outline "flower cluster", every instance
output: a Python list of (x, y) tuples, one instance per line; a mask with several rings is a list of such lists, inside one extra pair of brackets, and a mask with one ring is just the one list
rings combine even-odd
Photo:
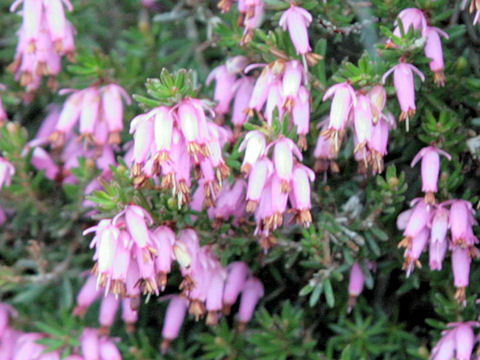
[(314, 154), (317, 159), (316, 169), (320, 171), (326, 171), (330, 165), (333, 171), (338, 171), (334, 160), (338, 155), (342, 143), (349, 127), (353, 128), (355, 157), (364, 171), (371, 167), (373, 173), (379, 173), (383, 171), (383, 158), (387, 153), (387, 148), (390, 128), (395, 126), (395, 120), (391, 113), (384, 111), (387, 97), (385, 89), (380, 85), (376, 85), (368, 89), (362, 89), (356, 92), (348, 81), (331, 86), (324, 95), (323, 100), (332, 99), (328, 120), (322, 124), (322, 130), (318, 138)]
[(130, 132), (134, 134), (134, 144), (128, 156), (131, 166), (131, 173), (137, 185), (141, 185), (148, 179), (158, 175), (162, 177), (161, 188), (171, 189), (173, 194), (177, 196), (179, 206), (186, 203), (190, 202), (190, 189), (192, 185), (191, 173), (193, 168), (199, 169), (198, 173), (200, 181), (203, 185), (206, 202), (208, 206), (212, 206), (215, 202), (216, 195), (220, 189), (222, 181), (229, 176), (230, 170), (222, 156), (222, 148), (231, 138), (231, 132), (208, 119), (205, 113), (206, 105), (200, 100), (192, 98), (185, 98), (173, 107), (159, 106), (144, 114), (139, 115), (131, 121)]
[[(440, 35), (448, 39), (449, 36), (442, 30), (428, 25), (428, 22), (424, 14), (421, 10), (414, 8), (408, 8), (401, 11), (398, 16), (393, 34), (398, 37), (402, 37), (412, 29), (416, 31), (420, 31), (421, 35), (425, 40), (425, 46), (424, 48), (425, 56), (431, 59), (429, 64), (430, 68), (434, 74), (434, 81), (437, 85), (444, 86), (445, 81), (444, 68), (443, 52)], [(414, 72), (418, 75), (423, 82), (425, 79), (423, 73), (411, 64), (407, 63), (402, 56), (400, 62), (384, 74), (382, 81), (385, 82), (389, 74), (393, 72), (394, 84), (397, 94), (397, 98), (401, 108), (400, 121), (407, 120), (407, 130), (408, 128), (408, 119), (416, 113), (415, 95)], [(394, 47), (393, 43), (389, 40), (386, 45)]]
[(18, 81), (30, 91), (35, 90), (41, 83), (42, 76), (50, 76), (50, 86), (55, 88), (55, 78), (61, 68), (61, 56), (66, 55), (72, 59), (75, 51), (74, 38), (74, 29), (70, 22), (65, 18), (64, 5), (70, 12), (73, 8), (69, 0), (16, 0), (9, 9), (14, 12), (23, 2), (22, 16), (23, 22), (18, 34), (19, 39), (16, 51), (15, 59), (10, 68)]
[[(71, 170), (79, 166), (79, 159), (82, 157), (91, 161), (93, 160), (96, 167), (102, 171), (101, 176), (106, 180), (110, 179), (111, 175), (110, 165), (116, 165), (113, 147), (106, 142), (96, 142), (93, 147), (87, 146), (80, 142), (72, 127), (64, 132), (57, 130), (61, 127), (61, 122), (65, 117), (64, 113), (65, 107), (60, 111), (57, 106), (52, 106), (47, 116), (41, 125), (34, 138), (26, 144), (23, 155), (27, 155), (31, 150), (31, 164), (39, 171), (44, 171), (45, 176), (49, 179), (64, 183), (74, 184), (78, 180)], [(86, 188), (86, 195), (101, 188), (100, 184), (96, 178)], [(46, 146), (50, 144), (54, 139), (53, 146), (55, 151), (51, 151), (41, 146)], [(62, 145), (60, 151), (57, 151), (59, 145)]]
[(130, 205), (112, 219), (101, 220), (98, 225), (86, 230), (85, 234), (95, 231), (95, 236), (91, 243), (91, 247), (95, 247), (94, 259), (96, 263), (93, 270), (97, 278), (95, 287), (92, 279), (88, 280), (78, 299), (77, 314), (81, 315), (98, 296), (97, 285), (104, 287), (107, 295), (104, 316), (102, 324), (108, 328), (112, 323), (119, 303), (115, 297), (119, 295), (125, 298), (130, 298), (130, 305), (134, 311), (138, 309), (140, 293), (149, 294), (158, 294), (165, 289), (168, 274), (171, 270), (173, 261), (176, 260), (180, 266), (184, 281), (180, 285), (183, 297), (189, 301), (190, 313), (198, 319), (208, 312), (207, 324), (216, 324), (222, 310), (234, 304), (239, 293), (249, 292), (250, 284), (254, 282), (258, 301), (263, 294), (263, 287), (257, 279), (251, 276), (248, 267), (243, 263), (234, 263), (225, 269), (215, 256), (211, 247), (200, 245), (198, 236), (193, 229), (183, 229), (178, 236), (167, 226), (160, 226), (154, 229), (149, 229), (153, 224), (153, 219), (144, 209), (136, 205)]
[(82, 90), (68, 89), (61, 90), (60, 94), (70, 94), (66, 100), (61, 112), (58, 120), (54, 127), (54, 132), (49, 137), (56, 148), (64, 145), (67, 138), (74, 134), (74, 127), (78, 124), (78, 130), (81, 139), (85, 139), (100, 148), (104, 146), (108, 143), (117, 145), (121, 142), (120, 134), (123, 129), (123, 107), (122, 96), (125, 102), (130, 103), (130, 98), (123, 88), (116, 84), (112, 83), (101, 87), (94, 85)]
[(472, 357), (473, 349), (479, 337), (475, 337), (472, 327), (478, 327), (480, 323), (473, 321), (461, 322), (449, 323), (447, 329), (442, 332), (442, 337), (440, 340), (432, 350), (431, 360), (450, 360), (454, 359), (461, 360), (470, 360)]
[[(256, 278), (251, 276), (247, 265), (242, 262), (233, 262), (227, 268), (227, 274), (223, 284), (221, 286), (220, 273), (211, 279), (211, 288), (206, 295), (206, 305), (209, 312), (207, 318), (207, 323), (214, 324), (218, 323), (219, 311), (222, 310), (224, 314), (228, 315), (232, 306), (241, 294), (238, 316), (238, 320), (241, 328), (252, 318), (254, 310), (258, 301), (263, 295), (264, 291), (262, 283)], [(177, 338), (189, 304), (188, 300), (181, 296), (173, 296), (168, 306), (162, 331), (163, 340), (162, 345), (162, 350), (165, 351), (173, 339)], [(190, 312), (199, 310), (198, 302), (192, 302), (190, 305)], [(201, 274), (197, 274), (197, 279), (204, 281)], [(196, 317), (199, 313), (193, 313)]]
[[(478, 256), (478, 251), (474, 245), (478, 242), (472, 228), (476, 221), (473, 216), (474, 212), (471, 202), (463, 200), (450, 200), (439, 204), (431, 205), (426, 203), (424, 199), (415, 199), (412, 203), (412, 208), (400, 214), (397, 220), (397, 227), (403, 231), (404, 238), (398, 245), (405, 248), (405, 259), (404, 268), (407, 272), (407, 276), (412, 272), (415, 266), (422, 267), (419, 259), (424, 250), (429, 246), (429, 262), (431, 270), (441, 270), (443, 261), (446, 255), (447, 249), (451, 250), (454, 284), (457, 289), (455, 297), (459, 302), (465, 302), (465, 290), (469, 283), (469, 276), (471, 259)], [(450, 236), (447, 235), (450, 228)]]
[[(16, 314), (15, 310), (7, 304), (0, 303), (0, 358), (3, 360), (60, 360), (62, 349), (49, 350), (47, 345), (40, 344), (38, 341), (47, 338), (47, 334), (30, 332), (26, 333), (15, 330), (9, 326), (9, 317)], [(121, 355), (114, 341), (105, 335), (101, 335), (97, 329), (91, 328), (84, 328), (80, 338), (80, 346), (75, 348), (72, 354), (66, 357), (67, 360), (122, 360)]]
[[(247, 202), (246, 207), (247, 212), (254, 213), (257, 225), (255, 234), (267, 239), (270, 232), (283, 225), (283, 216), (289, 200), (298, 223), (309, 226), (312, 220), (310, 211), (311, 207), (310, 185), (315, 176), (312, 170), (300, 163), (302, 155), (296, 144), (291, 139), (281, 136), (267, 144), (267, 138), (261, 131), (256, 130), (248, 132), (238, 150), (245, 150), (242, 168), (242, 172), (249, 177), (246, 195)], [(270, 149), (272, 149), (272, 159), (269, 158)]]
[(269, 65), (260, 65), (254, 64), (249, 66), (245, 69), (247, 72), (256, 67), (263, 67), (262, 71), (256, 81), (248, 102), (248, 114), (252, 116), (255, 110), (263, 120), (264, 118), (269, 126), (273, 124), (275, 110), (277, 111), (279, 120), (282, 121), (287, 114), (291, 125), (296, 125), (299, 138), (299, 144), (300, 148), (305, 149), (307, 145), (306, 136), (310, 129), (310, 93), (306, 86), (307, 79), (304, 67), (298, 60), (293, 60), (286, 62), (282, 60), (277, 60)]

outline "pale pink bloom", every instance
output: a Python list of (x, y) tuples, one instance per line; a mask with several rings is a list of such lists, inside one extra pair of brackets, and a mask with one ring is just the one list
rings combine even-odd
[(154, 128), (155, 154), (155, 158), (160, 162), (165, 161), (170, 159), (169, 155), (172, 143), (172, 140), (174, 121), (170, 107), (161, 106), (156, 108), (154, 120)]
[(214, 216), (220, 219), (228, 219), (232, 214), (236, 218), (244, 215), (245, 203), (245, 196), (247, 185), (245, 181), (241, 179), (237, 179), (231, 187), (229, 183), (224, 183), (223, 187), (221, 191), (218, 196), (215, 207)]
[[(43, 338), (43, 335), (38, 333), (26, 333), (18, 338), (15, 347), (15, 352), (12, 360), (28, 360), (35, 359), (41, 355), (46, 348), (44, 345), (41, 345), (35, 342)], [(89, 358), (85, 360), (90, 360)]]
[(7, 327), (3, 332), (0, 337), (1, 344), (0, 349), (0, 359), (5, 360), (12, 360), (16, 351), (18, 350), (18, 346), (17, 341), (23, 334), (12, 329)]
[(445, 82), (445, 76), (443, 72), (444, 68), (443, 50), (441, 42), (440, 35), (447, 39), (449, 38), (449, 35), (440, 29), (435, 27), (428, 26), (426, 30), (426, 42), (424, 50), (425, 52), (425, 56), (432, 60), (429, 64), (430, 68), (434, 73), (434, 80), (436, 84), (443, 86)]
[(238, 79), (235, 85), (235, 90), (236, 90), (234, 99), (232, 115), (232, 123), (237, 127), (241, 127), (246, 122), (247, 118), (247, 113), (249, 105), (250, 100), (254, 86), (254, 79), (251, 77), (242, 76), (240, 79)]
[(225, 64), (228, 72), (234, 74), (241, 74), (248, 63), (248, 58), (242, 55), (236, 55), (238, 56), (231, 57), (227, 59)]
[(310, 129), (310, 93), (305, 87), (301, 86), (295, 98), (294, 103), (292, 110), (292, 119), (295, 126), (297, 126), (297, 135), (305, 135), (309, 133)]
[(100, 308), (99, 317), (98, 319), (103, 329), (108, 329), (114, 324), (116, 314), (120, 304), (120, 299), (116, 296), (112, 294), (107, 294), (102, 300)]
[(229, 264), (227, 270), (227, 277), (224, 290), (223, 297), (223, 302), (229, 313), (230, 306), (234, 304), (245, 285), (245, 284), (250, 273), (250, 271), (246, 263), (240, 261)]
[(332, 102), (330, 110), (329, 124), (329, 128), (339, 131), (344, 129), (346, 125), (349, 115), (351, 107), (356, 105), (357, 99), (355, 92), (351, 85), (347, 82), (343, 82), (332, 86), (328, 89), (323, 98), (323, 102), (333, 96)]
[(465, 302), (465, 290), (469, 283), (469, 279), (471, 259), (468, 248), (463, 248), (459, 246), (455, 246), (452, 251), (452, 267), (454, 279), (454, 285), (457, 289), (455, 296), (456, 299), (461, 302)]
[(430, 360), (451, 360), (454, 356), (455, 348), (456, 344), (455, 337), (455, 330), (447, 330), (442, 333), (442, 337), (432, 350)]
[(396, 225), (398, 230), (405, 230), (409, 221), (412, 211), (412, 209), (409, 209), (404, 211), (399, 214), (396, 221)]
[(420, 150), (418, 154), (413, 158), (411, 165), (412, 168), (421, 158), (422, 190), (427, 194), (425, 195), (427, 203), (433, 203), (435, 200), (434, 193), (438, 192), (438, 178), (440, 170), (440, 154), (451, 160), (451, 156), (444, 151), (434, 146), (429, 146)]
[(0, 189), (11, 184), (12, 177), (15, 173), (15, 168), (7, 159), (0, 157)]
[(177, 338), (179, 334), (181, 327), (185, 317), (188, 304), (187, 300), (179, 296), (173, 296), (169, 304), (166, 312), (163, 326), (162, 331), (162, 336), (164, 339), (162, 343), (162, 352), (165, 353), (171, 341)]
[(374, 173), (382, 173), (384, 166), (383, 158), (387, 153), (387, 149), (389, 137), (389, 133), (390, 127), (387, 121), (385, 120), (383, 114), (375, 125), (372, 126), (371, 137), (367, 142), (370, 153), (370, 159), (372, 167)]
[(79, 292), (76, 299), (76, 306), (73, 313), (78, 316), (83, 316), (94, 301), (100, 297), (102, 292), (101, 290), (97, 288), (97, 278), (91, 274), (87, 279), (87, 280), (82, 287)]
[(308, 32), (308, 27), (312, 21), (312, 15), (306, 10), (292, 3), (288, 10), (285, 11), (280, 18), (279, 25), (286, 31), (288, 27), (289, 34), (293, 44), (296, 50), (297, 54), (302, 55), (307, 53), (312, 50), (309, 43)]
[(59, 173), (60, 169), (55, 163), (48, 152), (47, 152), (42, 148), (36, 147), (33, 151), (31, 160), (32, 164), (37, 170), (41, 171), (45, 171), (45, 175), (48, 179), (55, 180), (55, 179)]
[(121, 354), (116, 346), (113, 341), (107, 338), (101, 338), (100, 341), (99, 347), (100, 359), (103, 360), (122, 360)]
[(442, 270), (442, 263), (445, 256), (448, 245), (447, 237), (448, 225), (448, 217), (449, 213), (447, 209), (441, 205), (436, 208), (430, 225), (431, 231), (430, 237), (429, 256), (429, 262), (431, 270)]
[(250, 277), (245, 284), (242, 294), (240, 302), (240, 306), (238, 314), (238, 320), (242, 323), (246, 323), (252, 318), (254, 310), (259, 300), (264, 294), (264, 290), (263, 285), (260, 280), (254, 277)]
[[(263, 66), (263, 69), (256, 81), (252, 92), (251, 93), (250, 99), (248, 107), (257, 111), (261, 111), (267, 99), (269, 92), (270, 87), (274, 80), (278, 79), (281, 71), (283, 74), (284, 65), (278, 63), (274, 63), (266, 66), (262, 64), (252, 64), (246, 67), (245, 72), (247, 72), (256, 67)], [(282, 68), (277, 72), (275, 67)]]
[(119, 143), (119, 133), (123, 130), (124, 124), (123, 122), (124, 112), (122, 97), (126, 103), (130, 105), (131, 99), (124, 89), (120, 86), (112, 83), (103, 87), (101, 90), (102, 94), (102, 104), (101, 102), (103, 116), (108, 126), (109, 132), (116, 135), (111, 135), (110, 140), (111, 143)]
[(362, 293), (364, 285), (365, 279), (365, 275), (364, 277), (363, 271), (357, 261), (355, 261), (352, 266), (350, 272), (349, 283), (348, 287), (349, 297), (348, 308), (348, 312), (350, 312), (355, 304), (357, 297)]
[(384, 109), (386, 104), (387, 94), (385, 88), (381, 85), (374, 85), (366, 95), (370, 99), (373, 106), (372, 108), (373, 121), (375, 125), (380, 118), (381, 118), (383, 109)]
[[(138, 247), (142, 249), (146, 248), (151, 242), (150, 237), (150, 232), (148, 226), (153, 225), (153, 219), (149, 213), (143, 208), (139, 206), (135, 205), (129, 205), (124, 209), (125, 216), (126, 226), (133, 240)], [(114, 224), (116, 221), (121, 213), (114, 218)]]
[(214, 93), (214, 99), (217, 103), (215, 110), (218, 114), (226, 114), (229, 110), (229, 106), (234, 94), (234, 84), (236, 80), (236, 76), (235, 73), (228, 70), (226, 65), (220, 65), (213, 69), (208, 76), (206, 80), (206, 84), (209, 85), (214, 79), (216, 82)]
[(138, 311), (134, 309), (133, 308), (132, 299), (128, 297), (127, 297), (122, 300), (122, 319), (127, 325), (127, 331), (131, 333), (134, 329), (134, 325), (138, 320)]
[(415, 72), (423, 82), (425, 79), (423, 73), (414, 66), (407, 63), (401, 62), (393, 67), (384, 74), (382, 78), (382, 82), (385, 83), (388, 76), (393, 72), (394, 80), (394, 84), (402, 113), (399, 118), (402, 121), (414, 115), (416, 111), (415, 98), (415, 88), (413, 72)]
[(100, 360), (100, 341), (97, 329), (91, 328), (85, 328), (81, 336), (80, 340), (82, 353), (84, 360)]
[(428, 228), (424, 227), (415, 237), (412, 238), (411, 242), (411, 246), (405, 250), (405, 262), (403, 266), (406, 272), (408, 278), (413, 270), (414, 270), (415, 266), (421, 267), (421, 264), (419, 260), (420, 257), (427, 245), (429, 237), (429, 233)]
[(223, 300), (224, 288), (226, 276), (226, 271), (220, 265), (211, 271), (206, 299), (205, 302), (206, 310), (208, 311), (207, 320), (207, 324), (214, 325), (218, 323), (218, 312), (222, 310), (223, 304)]
[(471, 325), (467, 323), (461, 323), (456, 326), (455, 330), (456, 360), (470, 360), (472, 355), (473, 350), (476, 340)]
[(478, 241), (477, 240), (472, 231), (472, 226), (477, 224), (474, 216), (475, 212), (470, 202), (465, 200), (450, 200), (451, 205), (449, 217), (449, 226), (451, 231), (452, 241), (454, 245), (471, 246)]
[(152, 240), (158, 250), (157, 255), (155, 258), (155, 268), (157, 275), (157, 281), (162, 291), (165, 289), (167, 280), (167, 274), (170, 272), (172, 263), (175, 257), (173, 247), (176, 240), (176, 237), (174, 233), (169, 227), (165, 226), (161, 226), (155, 229), (151, 235)]
[(262, 195), (262, 192), (268, 179), (273, 173), (273, 163), (268, 158), (264, 156), (259, 159), (255, 164), (252, 170), (249, 175), (248, 182), (247, 193), (246, 198), (248, 202), (247, 205), (247, 211), (252, 212), (254, 211)]
[(285, 65), (285, 69), (282, 80), (282, 97), (285, 102), (284, 107), (290, 112), (295, 102), (295, 98), (296, 98), (303, 81), (304, 74), (304, 70), (302, 64), (297, 60), (290, 60)]
[(282, 84), (278, 79), (272, 82), (269, 88), (269, 90), (265, 108), (264, 113), (268, 125), (272, 126), (273, 121), (273, 117), (275, 109), (277, 110), (278, 114), (278, 119), (282, 124), (284, 113), (283, 104), (284, 100), (282, 96), (282, 88), (281, 90)]
[(428, 224), (431, 216), (430, 208), (423, 199), (415, 199), (412, 203), (413, 207), (404, 232), (402, 233), (407, 239), (411, 239), (418, 235)]
[(429, 265), (431, 270), (442, 270), (442, 266), (448, 247), (448, 241), (444, 241), (440, 242), (430, 243), (429, 248)]
[(266, 148), (266, 139), (265, 134), (258, 130), (254, 130), (247, 133), (239, 147), (239, 151), (245, 151), (241, 171), (246, 174), (249, 174), (251, 169), (256, 163), (259, 158), (265, 154)]
[(79, 128), (80, 134), (83, 136), (91, 136), (93, 133), (98, 121), (100, 121), (100, 111), (101, 97), (100, 93), (96, 87), (90, 87), (82, 91), (84, 92), (81, 105), (82, 109), (80, 117)]
[(353, 113), (355, 134), (357, 139), (358, 145), (354, 148), (354, 153), (361, 152), (366, 163), (366, 156), (365, 152), (367, 144), (371, 140), (372, 136), (373, 116), (373, 112), (372, 110), (373, 106), (370, 100), (367, 96), (361, 94), (357, 95), (357, 100), (356, 104), (353, 109)]
[(245, 29), (240, 44), (244, 45), (250, 42), (253, 37), (253, 30), (258, 27), (259, 27), (263, 19), (264, 9), (265, 3), (261, 0), (257, 0), (254, 5), (247, 6), (252, 10), (247, 12), (247, 16), (245, 18), (244, 23)]
[[(56, 132), (63, 134), (70, 133), (80, 117), (82, 109), (83, 97), (84, 93), (81, 91), (74, 91), (66, 100), (62, 109), (57, 123), (55, 127)], [(67, 92), (64, 90), (59, 92), (60, 96)]]
[(281, 137), (268, 146), (274, 146), (273, 157), (273, 161), (275, 168), (275, 172), (281, 180), (282, 184), (282, 192), (288, 193), (290, 190), (290, 182), (292, 178), (294, 156), (301, 161), (303, 157), (299, 149), (295, 143), (290, 139), (285, 137)]
[(313, 183), (315, 176), (314, 172), (309, 168), (301, 164), (298, 163), (294, 165), (292, 181), (292, 190), (289, 194), (293, 209), (296, 211), (297, 222), (307, 226), (311, 225), (312, 219), (310, 211), (311, 207), (311, 183)]
[[(403, 26), (403, 33), (407, 34), (412, 27), (415, 30), (420, 30), (423, 37), (427, 29), (427, 21), (422, 11), (418, 9), (414, 8), (406, 8), (399, 13), (398, 18), (401, 22)], [(395, 23), (396, 28), (394, 29), (393, 34), (398, 37), (402, 37), (402, 32), (400, 29), (400, 25), (398, 19)]]

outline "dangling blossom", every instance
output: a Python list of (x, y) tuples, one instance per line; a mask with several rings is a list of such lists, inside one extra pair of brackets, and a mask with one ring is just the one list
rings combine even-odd
[(419, 151), (412, 161), (411, 166), (415, 166), (421, 158), (422, 191), (425, 193), (425, 202), (432, 205), (435, 201), (435, 194), (438, 190), (438, 178), (440, 170), (440, 154), (451, 160), (451, 156), (449, 154), (433, 145), (431, 146), (425, 147)]
[(164, 354), (170, 345), (170, 343), (178, 337), (178, 336), (188, 308), (188, 302), (186, 299), (179, 296), (173, 296), (169, 303), (165, 316), (162, 331), (162, 335), (163, 339), (161, 345), (162, 354)]
[[(426, 36), (427, 26), (427, 20), (425, 16), (421, 10), (416, 8), (406, 8), (399, 13), (396, 21), (395, 22), (395, 28), (393, 34), (398, 37), (402, 37), (402, 33), (407, 34), (412, 27), (414, 31), (420, 30), (422, 36)], [(403, 26), (401, 30), (399, 19)]]
[(349, 296), (348, 303), (348, 312), (351, 312), (356, 303), (357, 297), (362, 293), (365, 281), (365, 277), (362, 269), (356, 260), (351, 268), (350, 273), (348, 289)]
[(415, 98), (415, 86), (413, 73), (415, 72), (423, 82), (425, 79), (423, 73), (414, 66), (405, 62), (401, 62), (393, 67), (384, 74), (381, 81), (385, 84), (387, 78), (393, 71), (395, 89), (397, 94), (397, 98), (400, 105), (401, 111), (399, 119), (401, 121), (407, 120), (407, 131), (409, 124), (409, 118), (414, 116), (416, 111)]
[(12, 178), (15, 173), (15, 167), (6, 159), (2, 157), (0, 157), (0, 189), (1, 189), (6, 186), (10, 186)]
[(430, 360), (449, 360), (453, 359), (462, 360), (471, 360), (474, 346), (478, 339), (475, 336), (472, 327), (478, 327), (480, 324), (475, 321), (469, 321), (467, 322), (460, 322), (450, 323), (447, 325), (447, 329), (442, 332), (442, 336), (441, 338), (432, 350)]
[(296, 5), (292, 2), (289, 8), (282, 15), (280, 19), (279, 24), (284, 30), (288, 29), (290, 37), (298, 55), (304, 55), (311, 51), (307, 29), (312, 21), (312, 15), (306, 10)]
[(65, 55), (72, 60), (75, 51), (74, 38), (74, 29), (70, 22), (65, 18), (64, 5), (70, 12), (74, 9), (69, 0), (17, 0), (10, 6), (10, 11), (15, 11), (23, 3), (22, 13), (23, 22), (18, 34), (19, 39), (14, 60), (9, 69), (15, 74), (16, 80), (20, 80), (22, 86), (26, 86), (27, 91), (34, 91), (41, 83), (41, 76), (50, 76), (49, 86), (55, 87), (55, 77), (60, 72), (61, 62), (61, 57)]
[(346, 128), (352, 107), (356, 106), (357, 102), (355, 91), (349, 82), (343, 82), (332, 86), (328, 89), (323, 98), (323, 101), (333, 97), (330, 109), (328, 128), (321, 133), (323, 135), (333, 139), (332, 143), (333, 143), (332, 151), (335, 156), (339, 153), (340, 146), (346, 131)]
[(425, 52), (425, 56), (431, 59), (431, 61), (429, 64), (430, 68), (434, 73), (434, 80), (435, 84), (443, 87), (445, 83), (444, 66), (443, 51), (441, 42), (440, 35), (447, 39), (450, 38), (448, 34), (442, 30), (438, 28), (429, 26), (426, 30), (426, 42), (424, 50)]

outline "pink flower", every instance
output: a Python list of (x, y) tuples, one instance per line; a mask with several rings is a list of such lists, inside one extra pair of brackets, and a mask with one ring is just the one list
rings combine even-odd
[(187, 310), (188, 304), (187, 300), (179, 296), (174, 296), (170, 301), (166, 313), (162, 331), (163, 340), (161, 345), (162, 353), (165, 353), (169, 346), (172, 340), (177, 338)]
[(422, 182), (422, 190), (426, 193), (425, 197), (425, 201), (429, 204), (433, 204), (435, 201), (435, 197), (434, 193), (438, 192), (438, 178), (440, 170), (440, 154), (444, 155), (447, 159), (451, 160), (451, 156), (444, 151), (434, 146), (422, 148), (412, 161), (411, 166), (413, 167), (422, 158), (421, 166)]
[(328, 129), (322, 132), (322, 134), (333, 138), (333, 147), (332, 151), (336, 154), (338, 153), (340, 145), (349, 117), (351, 108), (356, 105), (357, 101), (355, 91), (348, 82), (343, 82), (332, 86), (328, 89), (323, 98), (324, 101), (333, 96), (333, 99), (331, 104)]
[(434, 80), (437, 85), (444, 86), (445, 80), (445, 76), (443, 72), (444, 67), (443, 52), (440, 35), (447, 39), (449, 38), (448, 34), (438, 28), (434, 27), (427, 27), (426, 32), (426, 42), (424, 50), (425, 52), (425, 56), (433, 60), (429, 64), (431, 70), (434, 72)]
[(449, 219), (449, 225), (451, 232), (453, 245), (459, 245), (463, 247), (467, 246), (471, 246), (478, 241), (477, 240), (472, 231), (472, 226), (476, 224), (476, 221), (474, 217), (475, 212), (470, 202), (463, 200), (450, 200), (451, 205)]
[(436, 207), (430, 226), (431, 229), (429, 254), (430, 258), (430, 268), (433, 270), (442, 270), (442, 264), (448, 245), (447, 237), (448, 225), (448, 219), (449, 213), (447, 209), (441, 205)]
[(311, 51), (308, 35), (308, 27), (312, 21), (312, 15), (306, 10), (292, 3), (289, 9), (284, 12), (280, 18), (279, 25), (286, 31), (288, 27), (289, 34), (298, 55), (303, 55)]
[(465, 295), (466, 288), (469, 284), (469, 279), (471, 258), (469, 252), (468, 248), (463, 248), (459, 246), (455, 246), (452, 251), (452, 267), (454, 278), (454, 284), (457, 289), (455, 295), (455, 299), (461, 303), (465, 303), (466, 300)]
[(86, 360), (99, 360), (100, 356), (100, 341), (97, 329), (89, 328), (85, 328), (81, 336), (80, 340), (83, 358)]
[(408, 118), (414, 116), (416, 111), (415, 98), (415, 87), (413, 73), (414, 71), (423, 82), (425, 79), (423, 73), (414, 66), (407, 63), (402, 62), (393, 67), (384, 74), (382, 78), (382, 82), (385, 83), (387, 77), (393, 72), (394, 76), (394, 84), (401, 110), (400, 121), (407, 119), (407, 131), (408, 129)]
[(456, 357), (457, 360), (470, 360), (476, 340), (471, 325), (467, 323), (461, 323), (455, 327), (455, 333)]
[(421, 266), (419, 259), (425, 248), (428, 242), (429, 236), (429, 232), (427, 228), (423, 228), (411, 241), (411, 246), (405, 250), (405, 261), (403, 265), (403, 269), (405, 269), (408, 278), (416, 266), (420, 268)]
[(303, 158), (301, 153), (296, 144), (290, 139), (285, 137), (281, 137), (270, 145), (274, 145), (273, 162), (275, 167), (275, 171), (281, 181), (281, 191), (287, 194), (290, 190), (290, 182), (292, 178), (293, 171), (293, 167), (294, 155), (300, 160)]
[(266, 148), (266, 139), (264, 134), (258, 130), (254, 130), (247, 133), (239, 147), (239, 151), (245, 151), (245, 153), (241, 169), (242, 173), (249, 174), (251, 169), (256, 163), (259, 158), (265, 154)]
[(60, 171), (60, 169), (55, 163), (49, 154), (42, 148), (36, 147), (33, 151), (31, 160), (32, 164), (37, 170), (41, 171), (45, 171), (45, 175), (48, 179), (55, 180)]
[(310, 93), (305, 87), (301, 86), (294, 100), (294, 104), (292, 110), (292, 117), (293, 123), (297, 128), (297, 134), (299, 135), (299, 139), (298, 144), (300, 149), (305, 150), (307, 146), (306, 137), (310, 130)]
[(235, 94), (232, 115), (232, 122), (236, 128), (236, 129), (240, 129), (247, 120), (248, 103), (249, 104), (254, 85), (254, 79), (250, 77), (243, 76), (239, 79), (238, 79), (234, 87), (235, 89)]
[(297, 60), (288, 61), (285, 65), (285, 69), (282, 80), (282, 97), (284, 100), (284, 104), (282, 104), (288, 112), (291, 112), (293, 107), (295, 103), (295, 98), (296, 98), (303, 81), (304, 74), (304, 70), (302, 64)]
[(245, 324), (252, 318), (254, 310), (259, 300), (264, 294), (264, 290), (263, 285), (260, 280), (254, 277), (250, 277), (247, 281), (243, 290), (241, 298), (239, 311), (238, 315), (238, 319), (241, 323)]
[(370, 162), (374, 173), (379, 173), (383, 172), (384, 167), (384, 163), (383, 158), (387, 154), (387, 150), (389, 135), (390, 126), (382, 114), (376, 124), (372, 126), (371, 135), (370, 139), (367, 142), (370, 153)]
[(116, 346), (113, 341), (107, 338), (101, 338), (100, 341), (99, 349), (100, 355), (101, 360), (122, 360), (121, 354)]
[[(414, 8), (408, 8), (403, 10), (399, 13), (398, 18), (401, 22), (403, 26), (403, 33), (408, 33), (411, 27), (415, 30), (420, 30), (423, 37), (424, 36), (427, 28), (427, 21), (422, 11), (418, 9)], [(400, 25), (397, 20), (395, 23), (396, 27), (393, 32), (394, 35), (398, 37), (402, 37), (402, 32), (400, 29)]]
[(7, 160), (4, 158), (0, 157), (0, 189), (11, 184), (12, 177), (15, 173), (15, 169), (13, 165)]
[(97, 289), (97, 278), (92, 275), (87, 278), (87, 280), (78, 294), (76, 300), (77, 305), (76, 306), (73, 313), (77, 316), (83, 316), (91, 305), (96, 299), (100, 297), (101, 293), (102, 293), (100, 289)]
[(355, 134), (357, 140), (357, 144), (354, 150), (355, 153), (361, 153), (358, 155), (363, 157), (365, 163), (367, 162), (366, 157), (366, 148), (368, 143), (371, 142), (372, 135), (373, 117), (373, 113), (372, 108), (374, 107), (370, 100), (367, 96), (361, 94), (357, 96), (357, 100), (356, 104), (353, 109), (353, 113)]
[(242, 262), (235, 262), (228, 265), (228, 270), (223, 297), (224, 307), (224, 312), (228, 315), (230, 312), (230, 308), (236, 301), (239, 295), (244, 287), (248, 277), (250, 273), (250, 271), (246, 263)]
[(248, 181), (248, 185), (246, 198), (248, 202), (247, 203), (247, 212), (254, 212), (257, 206), (268, 178), (273, 174), (273, 163), (266, 157), (261, 157), (255, 164), (252, 171), (250, 173)]
[(348, 290), (349, 293), (348, 310), (349, 313), (355, 305), (357, 297), (362, 293), (364, 285), (365, 279), (365, 275), (364, 277), (363, 271), (357, 261), (355, 261), (352, 266), (350, 273), (349, 283)]
[(221, 65), (212, 70), (212, 71), (208, 76), (206, 80), (206, 84), (209, 85), (215, 78), (216, 84), (214, 94), (214, 100), (218, 102), (214, 110), (221, 115), (226, 114), (229, 110), (229, 106), (232, 99), (234, 95), (234, 84), (236, 80), (236, 76), (235, 73), (228, 70), (226, 65)]
[(105, 120), (108, 126), (108, 129), (110, 133), (109, 142), (112, 144), (120, 144), (120, 133), (123, 129), (124, 113), (122, 97), (126, 103), (130, 105), (131, 101), (130, 97), (122, 87), (116, 84), (110, 84), (102, 87), (102, 107)]
[(112, 294), (107, 294), (103, 299), (101, 303), (99, 315), (99, 322), (101, 326), (100, 331), (103, 334), (108, 334), (110, 328), (113, 324), (115, 319), (116, 314), (120, 304), (120, 299)]
[(426, 227), (430, 220), (431, 215), (430, 208), (423, 199), (415, 199), (412, 203), (413, 207), (406, 224), (405, 231), (403, 232), (404, 238), (399, 244), (398, 247), (406, 247), (408, 250), (411, 246), (411, 240), (415, 237)]
[(311, 189), (310, 187), (315, 178), (314, 172), (309, 168), (301, 164), (295, 164), (293, 169), (292, 184), (292, 190), (289, 195), (292, 206), (296, 213), (297, 222), (305, 226), (309, 226), (313, 220), (310, 212), (311, 206)]

